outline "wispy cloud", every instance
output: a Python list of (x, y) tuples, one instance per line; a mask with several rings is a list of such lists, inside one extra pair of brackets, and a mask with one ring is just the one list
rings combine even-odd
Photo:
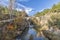
[(34, 8), (26, 7), (26, 6), (19, 3), (15, 3), (17, 4), (17, 8), (20, 9), (22, 8), (18, 8), (21, 7), (23, 8), (21, 9), (25, 9), (26, 13), (29, 14), (33, 9)]
[(16, 0), (16, 1), (27, 2), (31, 0), (29, 0)]
[(8, 0), (0, 0), (0, 5), (2, 5), (7, 6), (8, 4)]

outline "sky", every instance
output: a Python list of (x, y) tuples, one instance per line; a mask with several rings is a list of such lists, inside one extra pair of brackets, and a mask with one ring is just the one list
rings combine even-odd
[[(50, 8), (54, 5), (52, 4), (55, 4), (59, 2), (60, 2), (60, 0), (16, 0), (15, 3), (15, 8), (20, 11), (23, 9), (25, 9), (26, 13), (30, 16), (34, 15), (35, 14), (37, 13), (35, 12), (39, 12), (45, 9)], [(2, 5), (7, 6), (9, 2), (8, 0), (0, 0), (0, 5)]]

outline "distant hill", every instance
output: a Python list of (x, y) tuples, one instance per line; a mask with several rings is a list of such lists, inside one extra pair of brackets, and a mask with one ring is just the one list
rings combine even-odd
[(60, 12), (60, 1), (59, 3), (55, 4), (50, 8), (49, 9), (45, 9), (41, 12), (37, 12), (34, 16), (42, 16), (48, 13), (49, 13), (53, 12), (52, 13), (56, 12)]

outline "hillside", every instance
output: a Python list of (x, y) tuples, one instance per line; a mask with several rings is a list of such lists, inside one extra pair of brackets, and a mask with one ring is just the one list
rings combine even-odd
[[(37, 35), (38, 37), (41, 33), (41, 31), (43, 35), (44, 34), (46, 38), (50, 39), (48, 40), (60, 40), (60, 34), (59, 36), (60, 30), (60, 3), (57, 4), (55, 4), (51, 7), (53, 8), (48, 9), (44, 9), (42, 12), (38, 12), (33, 16), (40, 18), (37, 20), (41, 20), (39, 21), (34, 21), (36, 22), (35, 25), (38, 25), (39, 23), (39, 26), (33, 28), (38, 32)], [(34, 20), (36, 20), (35, 18)], [(55, 39), (55, 38), (56, 38), (57, 39)]]

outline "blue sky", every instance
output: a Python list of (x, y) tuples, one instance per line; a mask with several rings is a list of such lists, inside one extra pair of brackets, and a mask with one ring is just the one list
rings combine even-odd
[[(27, 13), (27, 14), (31, 16), (35, 14), (36, 12), (41, 11), (44, 9), (48, 8), (52, 8), (50, 7), (54, 6), (52, 5), (57, 3), (60, 2), (60, 0), (16, 0), (16, 9), (21, 10), (22, 10), (23, 7), (26, 11)], [(8, 5), (8, 0), (2, 0), (4, 1), (0, 0), (0, 4), (3, 4), (4, 6)]]

